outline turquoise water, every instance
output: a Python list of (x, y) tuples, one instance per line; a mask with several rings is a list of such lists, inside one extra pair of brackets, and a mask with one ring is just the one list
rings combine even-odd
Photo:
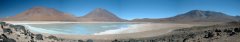
[(24, 25), (27, 26), (30, 30), (31, 31), (41, 33), (57, 34), (70, 34), (85, 35), (90, 35), (96, 33), (103, 32), (108, 30), (112, 30), (126, 28), (130, 25), (133, 25), (133, 23), (56, 23), (54, 24), (28, 24)]

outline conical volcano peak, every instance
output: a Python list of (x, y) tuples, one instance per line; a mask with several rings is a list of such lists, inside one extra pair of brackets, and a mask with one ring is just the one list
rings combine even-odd
[(108, 16), (116, 17), (114, 14), (102, 8), (97, 8), (95, 9), (86, 15), (85, 17), (110, 17)]
[(45, 8), (47, 7), (39, 6), (35, 6), (31, 8), (34, 8), (32, 9), (39, 8)]
[(80, 20), (84, 20), (93, 21), (122, 21), (124, 20), (118, 17), (114, 14), (102, 8), (97, 8), (95, 9), (86, 15), (81, 18)]
[(192, 10), (186, 13), (195, 14), (203, 14), (207, 11), (199, 10)]
[(204, 10), (202, 10), (191, 10), (191, 12), (200, 12)]
[(110, 12), (103, 8), (97, 8), (92, 11), (99, 12), (106, 12), (110, 13)]
[(52, 8), (49, 8), (41, 6), (36, 6), (34, 7), (33, 7), (29, 10), (47, 10), (51, 9), (52, 10), (56, 10)]
[(97, 8), (94, 10), (106, 10), (103, 8)]

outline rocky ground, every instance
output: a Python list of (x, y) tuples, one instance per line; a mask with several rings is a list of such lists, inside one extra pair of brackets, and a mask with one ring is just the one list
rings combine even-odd
[(52, 35), (36, 34), (31, 32), (23, 26), (21, 25), (17, 25), (9, 24), (4, 22), (0, 22), (1, 26), (0, 27), (0, 42), (239, 42), (240, 36), (240, 22), (230, 22), (222, 24), (218, 24), (209, 26), (197, 26), (189, 28), (177, 29), (169, 33), (162, 35), (153, 37), (141, 38), (134, 38), (124, 39), (106, 40), (98, 40), (90, 39), (86, 40), (76, 39), (66, 39), (57, 37)]
[(120, 39), (112, 40), (112, 42), (240, 42), (240, 22), (230, 22), (228, 23), (223, 24), (219, 24), (208, 26), (198, 26), (189, 28), (179, 29), (172, 31), (172, 32), (165, 35), (158, 36), (154, 37), (145, 38), (131, 39)]
[[(59, 38), (55, 36), (51, 35), (36, 34), (35, 34), (31, 32), (23, 26), (21, 25), (17, 25), (9, 24), (4, 22), (0, 22), (1, 26), (0, 27), (0, 35), (1, 33), (0, 38), (0, 42), (83, 42), (85, 41), (81, 40), (67, 39)], [(89, 39), (90, 40), (86, 40), (86, 42), (93, 42), (93, 40)]]

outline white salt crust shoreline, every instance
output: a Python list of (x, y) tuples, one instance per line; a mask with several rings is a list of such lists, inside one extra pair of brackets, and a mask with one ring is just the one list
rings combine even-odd
[[(64, 33), (56, 31), (48, 30), (35, 27), (33, 27), (26, 24), (56, 24), (63, 23), (61, 24), (66, 23), (138, 23), (136, 22), (66, 22), (52, 21), (47, 22), (49, 21), (7, 21), (7, 23), (9, 23), (17, 25), (23, 25), (27, 27), (29, 29), (33, 31), (35, 31), (43, 33), (47, 33), (47, 32), (51, 34), (67, 34), (65, 33)], [(137, 27), (142, 25), (144, 24), (133, 24), (135, 25), (131, 25), (125, 28), (115, 29), (111, 30), (107, 30), (103, 32), (95, 33), (92, 35), (98, 35), (113, 34), (117, 34), (128, 33), (141, 32), (138, 30), (134, 30), (138, 28)], [(132, 31), (129, 31), (130, 30)], [(42, 32), (43, 31), (45, 32)]]
[[(197, 25), (182, 24), (166, 23), (142, 23), (140, 24), (130, 25), (129, 27), (125, 28), (110, 30), (109, 30), (102, 32), (96, 33), (93, 35), (74, 35), (68, 34), (70, 35), (64, 34), (49, 34), (43, 33), (41, 34), (48, 35), (53, 35), (61, 38), (72, 39), (100, 39), (109, 40), (123, 38), (138, 38), (149, 37), (158, 36), (166, 33), (171, 32), (171, 30), (182, 28), (194, 26), (195, 26)], [(51, 21), (5, 21), (5, 22), (13, 24), (21, 24), (19, 25), (24, 24), (44, 24), (59, 23), (120, 23), (118, 22), (67, 22)], [(123, 23), (139, 23), (137, 22), (120, 22)], [(37, 28), (36, 30), (38, 30)]]

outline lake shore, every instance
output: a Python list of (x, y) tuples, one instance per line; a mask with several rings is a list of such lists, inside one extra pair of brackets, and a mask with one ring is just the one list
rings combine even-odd
[[(103, 34), (110, 31), (108, 31), (102, 32), (98, 34), (101, 34), (102, 33), (102, 35), (72, 35), (70, 34), (71, 35), (61, 34), (42, 34), (45, 35), (53, 35), (60, 38), (71, 39), (80, 39), (85, 40), (89, 39), (102, 40), (110, 40), (119, 39), (134, 38), (139, 38), (152, 37), (161, 35), (165, 34), (169, 32), (171, 32), (171, 30), (177, 29), (190, 27), (195, 26), (199, 26), (201, 25), (193, 24), (195, 25), (191, 24), (185, 24), (169, 23), (143, 23), (145, 24), (140, 24), (134, 25), (130, 27), (127, 29), (117, 32), (115, 33), (117, 34), (105, 34), (107, 35)], [(70, 22), (54, 21), (4, 21), (11, 24), (42, 24), (57, 23), (120, 23), (118, 22)], [(121, 22), (124, 23), (140, 23), (138, 22)], [(135, 32), (132, 32), (133, 31)]]
[(59, 23), (150, 23), (148, 22), (78, 22), (64, 21), (4, 21), (4, 22), (18, 24), (46, 24)]

